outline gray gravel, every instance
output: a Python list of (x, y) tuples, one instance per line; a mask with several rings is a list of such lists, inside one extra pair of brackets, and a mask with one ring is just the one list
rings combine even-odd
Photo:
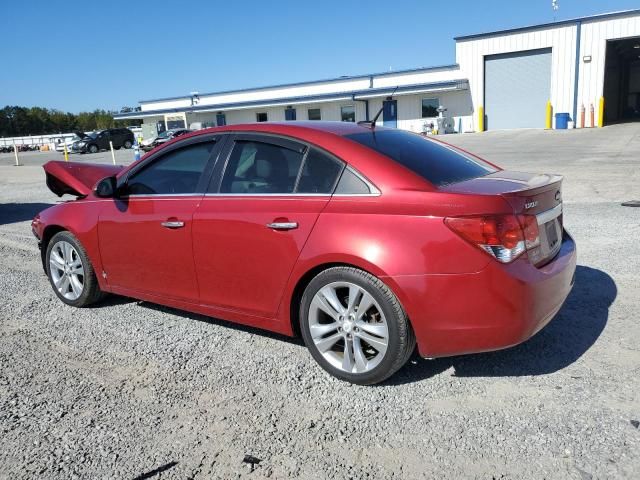
[[(542, 132), (538, 131), (500, 132), (446, 137), (508, 168), (565, 174), (565, 222), (578, 241), (579, 257), (576, 285), (564, 308), (549, 326), (525, 344), (502, 352), (428, 361), (417, 358), (385, 384), (375, 387), (351, 386), (331, 378), (316, 365), (299, 341), (115, 296), (95, 308), (79, 310), (64, 306), (54, 295), (42, 271), (28, 222), (34, 214), (58, 200), (45, 187), (40, 163), (59, 154), (31, 153), (22, 155), (23, 167), (12, 167), (12, 155), (0, 155), (0, 478), (217, 478), (454, 478), (553, 479), (638, 478), (640, 467), (640, 347), (640, 281), (640, 209), (620, 207), (622, 200), (640, 200), (640, 125), (626, 125), (593, 131)], [(118, 161), (130, 160), (131, 152), (119, 151)]]

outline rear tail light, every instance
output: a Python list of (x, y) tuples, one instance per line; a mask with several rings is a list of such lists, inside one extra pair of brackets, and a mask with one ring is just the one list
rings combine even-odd
[(453, 217), (445, 218), (445, 224), (453, 231), (472, 244), (476, 245), (502, 263), (510, 263), (527, 250), (537, 247), (540, 242), (537, 220), (535, 216), (529, 215), (482, 215), (480, 216)]

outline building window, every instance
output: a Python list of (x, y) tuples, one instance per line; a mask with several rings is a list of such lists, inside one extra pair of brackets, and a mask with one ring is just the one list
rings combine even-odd
[(166, 119), (167, 128), (168, 130), (175, 129), (182, 129), (186, 128), (185, 125), (185, 120), (183, 116), (179, 115), (177, 116), (167, 116)]
[(319, 108), (312, 108), (308, 109), (308, 120), (321, 120), (321, 109)]
[(217, 126), (225, 126), (226, 124), (226, 117), (224, 113), (218, 113), (216, 116), (216, 120)]
[(341, 121), (346, 122), (355, 122), (355, 108), (352, 104), (347, 106), (342, 106), (341, 109)]
[(423, 98), (422, 101), (422, 118), (438, 117), (438, 116), (439, 98)]
[(260, 113), (256, 113), (256, 121), (259, 122), (266, 122), (268, 121), (268, 117), (266, 112), (258, 112)]

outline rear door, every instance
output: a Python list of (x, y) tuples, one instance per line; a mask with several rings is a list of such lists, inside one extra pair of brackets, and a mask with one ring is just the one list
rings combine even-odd
[(119, 197), (110, 201), (105, 201), (99, 219), (98, 231), (101, 256), (109, 285), (118, 289), (120, 293), (139, 292), (193, 302), (198, 302), (198, 289), (193, 259), (192, 236), (192, 224), (193, 214), (202, 198), (213, 168), (212, 163), (220, 142), (213, 136), (195, 138), (172, 145), (166, 152), (160, 152), (129, 175)]
[(232, 137), (225, 149), (208, 193), (197, 208), (193, 221), (194, 255), (202, 303), (258, 317), (271, 318), (275, 316), (288, 278), (319, 215), (329, 200), (344, 166), (342, 162), (301, 143), (265, 134), (243, 134)]

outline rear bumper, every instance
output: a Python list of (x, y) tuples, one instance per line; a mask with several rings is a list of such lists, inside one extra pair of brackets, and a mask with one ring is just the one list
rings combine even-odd
[(516, 345), (532, 337), (548, 323), (559, 310), (573, 287), (576, 264), (576, 248), (574, 240), (565, 231), (560, 251), (554, 260), (541, 268), (531, 265), (525, 255), (508, 265), (503, 265), (493, 261), (480, 272), (468, 274), (425, 275), (391, 277), (399, 290), (416, 335), (420, 354), (424, 357), (440, 357), (497, 350)]

